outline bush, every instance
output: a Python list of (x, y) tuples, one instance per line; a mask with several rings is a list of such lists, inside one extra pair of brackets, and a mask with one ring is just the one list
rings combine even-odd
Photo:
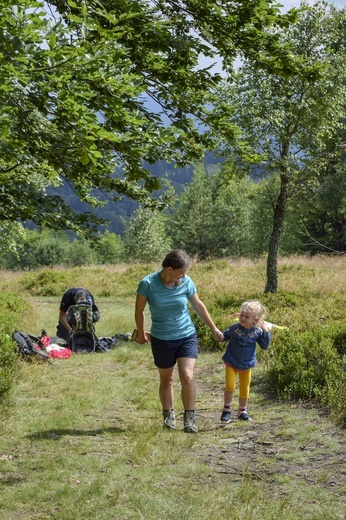
[(43, 266), (52, 266), (65, 263), (66, 258), (68, 258), (67, 249), (69, 241), (64, 232), (57, 232), (52, 230), (46, 229), (42, 231), (25, 229), (25, 235), (17, 245), (16, 251), (3, 252), (0, 256), (0, 264), (3, 268), (15, 270), (18, 269), (34, 269)]
[(328, 378), (328, 407), (330, 411), (331, 415), (341, 426), (346, 427), (346, 356), (343, 356), (337, 372), (337, 374), (330, 374)]
[(20, 323), (21, 317), (29, 312), (29, 306), (23, 299), (16, 295), (11, 293), (0, 293), (0, 312), (1, 316), (0, 327), (0, 398), (3, 398), (5, 394), (9, 391), (18, 376), (19, 368), (19, 363), (15, 348), (15, 345), (12, 339), (12, 334), (14, 330), (20, 328)]
[[(201, 351), (220, 351), (225, 348), (226, 344), (224, 343), (217, 342), (214, 338), (209, 327), (203, 322), (193, 310), (191, 310), (191, 316), (196, 327), (198, 338), (199, 347)], [(230, 324), (230, 320), (224, 310), (217, 301), (213, 302), (207, 295), (201, 299), (203, 300), (214, 323), (222, 330), (227, 328)]]
[(329, 327), (327, 328), (325, 333), (332, 339), (333, 345), (335, 349), (336, 349), (340, 356), (346, 356), (346, 325), (340, 327), (340, 324), (336, 324)]
[(107, 231), (102, 235), (99, 236), (99, 240), (93, 244), (89, 240), (78, 238), (72, 239), (69, 235), (62, 231), (55, 231), (50, 229), (36, 230), (30, 230), (26, 229), (21, 240), (17, 245), (15, 250), (10, 251), (6, 250), (0, 251), (0, 266), (5, 269), (12, 270), (30, 270), (39, 268), (43, 266), (48, 266), (52, 267), (60, 265), (78, 266), (96, 264), (115, 264), (124, 259), (124, 249), (121, 237)]
[(16, 354), (11, 336), (5, 335), (1, 333), (0, 340), (0, 399), (3, 399), (4, 395), (9, 391), (16, 379), (18, 374), (19, 368), (19, 359), (17, 354)]
[(345, 373), (342, 367), (345, 363), (335, 347), (335, 338), (330, 330), (319, 328), (315, 329), (301, 333), (289, 330), (280, 332), (272, 343), (269, 355), (267, 382), (269, 389), (282, 399), (290, 399), (313, 400), (333, 411), (337, 418), (338, 422), (346, 423), (345, 392), (340, 392), (340, 388), (345, 388)]
[(23, 275), (20, 280), (20, 283), (23, 288), (24, 289), (34, 296), (57, 296), (62, 294), (65, 290), (66, 282), (66, 278), (65, 274), (60, 272), (54, 271), (49, 269), (38, 272), (33, 272)]

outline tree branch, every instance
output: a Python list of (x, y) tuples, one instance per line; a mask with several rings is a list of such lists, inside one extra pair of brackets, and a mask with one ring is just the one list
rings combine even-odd
[(14, 170), (15, 169), (21, 164), (19, 163), (16, 164), (6, 169), (0, 169), (0, 173), (2, 174), (3, 173), (7, 173)]
[(313, 242), (314, 243), (325, 249), (326, 249), (334, 253), (334, 254), (345, 255), (345, 253), (341, 251), (336, 250), (325, 245), (321, 243), (312, 237), (308, 231), (305, 225), (304, 224), (305, 231), (307, 235)]

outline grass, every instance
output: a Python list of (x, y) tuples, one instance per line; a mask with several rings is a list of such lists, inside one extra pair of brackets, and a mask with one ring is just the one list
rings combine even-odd
[[(158, 379), (149, 347), (128, 342), (119, 344), (109, 353), (75, 356), (49, 364), (22, 364), (19, 380), (1, 409), (0, 452), (0, 520), (154, 520), (161, 518), (185, 520), (261, 518), (265, 520), (336, 520), (344, 518), (346, 497), (345, 430), (338, 428), (314, 403), (278, 402), (265, 393), (265, 357), (254, 371), (250, 396), (251, 423), (238, 422), (235, 418), (226, 426), (220, 425), (219, 420), (224, 384), (224, 371), (220, 352), (201, 351), (196, 367), (198, 435), (182, 433), (182, 410), (179, 382), (175, 382), (177, 430), (172, 432), (163, 429), (158, 394)], [(317, 259), (298, 259), (281, 260), (279, 268), (281, 289), (292, 296), (292, 305), (283, 311), (280, 304), (281, 292), (273, 296), (268, 319), (297, 327), (310, 319), (334, 319), (332, 314), (344, 312), (342, 307), (326, 308), (323, 312), (323, 301), (344, 302), (346, 260)], [(94, 293), (102, 313), (98, 333), (105, 336), (132, 330), (136, 281), (136, 270), (125, 277), (126, 268), (103, 270), (108, 282), (95, 280), (95, 271), (63, 272), (67, 285), (85, 285)], [(263, 262), (242, 261), (194, 266), (192, 276), (201, 294), (214, 293), (214, 298), (242, 298), (263, 292)], [(44, 327), (54, 336), (61, 292), (47, 296), (37, 294), (37, 290), (23, 289), (21, 273), (4, 273), (0, 283), (0, 290), (16, 290), (31, 302), (32, 314), (22, 317), (21, 327), (33, 333)], [(40, 272), (26, 274), (36, 280)], [(333, 284), (326, 284), (329, 276), (333, 278)], [(302, 285), (307, 299), (302, 298)], [(225, 321), (229, 309), (225, 306)]]
[[(258, 515), (266, 519), (285, 518), (302, 519), (343, 518), (346, 474), (340, 479), (344, 435), (314, 409), (305, 409), (298, 405), (270, 402), (259, 392), (260, 376), (254, 381), (251, 404), (254, 420), (250, 425), (234, 421), (226, 427), (220, 427), (219, 416), (223, 385), (221, 376), (219, 355), (214, 353), (200, 354), (197, 371), (199, 435), (187, 435), (182, 432), (182, 416), (178, 415), (178, 431), (172, 432), (162, 430), (160, 409), (157, 396), (157, 377), (148, 346), (140, 347), (128, 342), (107, 353), (73, 357), (67, 360), (57, 360), (53, 364), (23, 364), (20, 382), (13, 390), (9, 404), (3, 411), (0, 458), (1, 493), (0, 502), (0, 519), (9, 520), (20, 518), (72, 520), (101, 519), (212, 518), (241, 518), (245, 515)], [(177, 396), (177, 411), (182, 412), (180, 400)]]

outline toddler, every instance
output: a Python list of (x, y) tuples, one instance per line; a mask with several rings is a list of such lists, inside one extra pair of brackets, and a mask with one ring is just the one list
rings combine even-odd
[(237, 373), (239, 380), (239, 400), (238, 419), (243, 420), (252, 420), (247, 412), (247, 406), (249, 394), (251, 378), (251, 370), (256, 364), (256, 342), (264, 351), (268, 348), (270, 341), (270, 333), (266, 324), (263, 320), (266, 313), (266, 308), (258, 301), (253, 300), (242, 303), (240, 310), (237, 314), (240, 321), (232, 325), (222, 333), (224, 337), (219, 341), (228, 341), (227, 349), (222, 358), (226, 367), (226, 385), (224, 395), (224, 405), (221, 417), (221, 423), (229, 423), (231, 415), (231, 407), (236, 384)]

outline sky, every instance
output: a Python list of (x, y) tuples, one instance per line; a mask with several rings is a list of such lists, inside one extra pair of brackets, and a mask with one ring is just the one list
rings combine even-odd
[[(282, 11), (285, 12), (294, 7), (298, 8), (300, 6), (301, 0), (276, 0), (276, 3), (282, 5)], [(346, 0), (328, 0), (328, 3), (335, 5), (338, 8), (346, 8)], [(224, 75), (224, 73), (222, 70), (221, 63), (216, 62), (212, 70), (219, 73), (219, 74)], [(205, 58), (202, 58), (201, 63), (204, 67), (212, 64), (215, 60), (209, 60)], [(309, 5), (315, 4), (318, 0), (308, 0)], [(235, 67), (239, 66), (237, 59), (235, 62)]]
[[(300, 0), (277, 0), (278, 2), (279, 3), (283, 5), (283, 11), (286, 11), (293, 7), (299, 7), (300, 3)], [(346, 0), (336, 0), (328, 2), (340, 8), (346, 7)], [(313, 5), (314, 4), (316, 0), (309, 0), (309, 5)]]

